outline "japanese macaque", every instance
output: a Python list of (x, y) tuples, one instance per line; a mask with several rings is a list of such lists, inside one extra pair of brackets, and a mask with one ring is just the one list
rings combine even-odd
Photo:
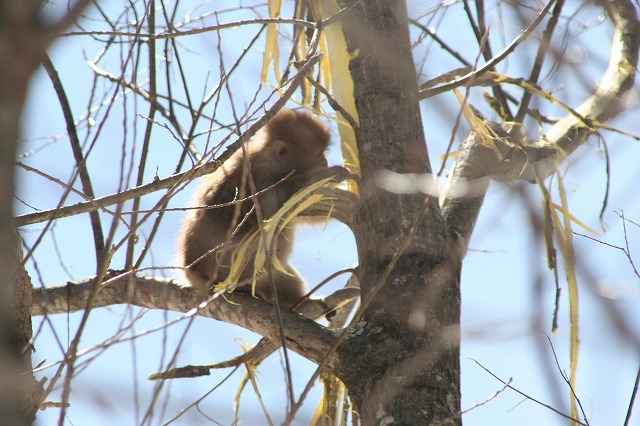
[[(188, 213), (179, 237), (179, 259), (192, 286), (204, 293), (209, 292), (212, 286), (225, 280), (229, 274), (233, 254), (239, 242), (246, 236), (259, 229), (258, 216), (256, 210), (260, 210), (263, 219), (269, 219), (298, 190), (322, 179), (332, 177), (338, 182), (350, 176), (348, 170), (340, 166), (329, 167), (325, 155), (330, 139), (329, 130), (316, 118), (306, 113), (289, 110), (283, 110), (276, 114), (245, 147), (239, 149), (213, 173), (203, 178), (203, 182), (195, 194), (193, 204), (197, 207)], [(287, 273), (271, 267), (279, 305), (292, 308), (307, 294), (305, 282), (288, 260), (292, 250), (294, 228), (290, 226), (277, 236), (268, 252), (270, 256), (274, 251)], [(250, 289), (254, 278), (253, 259), (260, 243), (256, 241), (250, 249), (250, 259), (240, 276), (237, 289)], [(276, 299), (272, 294), (269, 273), (261, 273), (256, 277), (255, 294), (265, 300), (274, 303)]]

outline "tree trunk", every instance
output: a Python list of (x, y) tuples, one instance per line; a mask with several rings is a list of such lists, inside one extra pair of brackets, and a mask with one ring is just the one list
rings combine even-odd
[(454, 249), (446, 229), (437, 199), (418, 194), (394, 194), (380, 189), (376, 184), (381, 169), (401, 173), (431, 173), (419, 108), (417, 81), (411, 50), (405, 4), (392, 0), (361, 1), (348, 16), (344, 31), (352, 59), (350, 65), (360, 126), (356, 133), (362, 172), (361, 205), (356, 217), (355, 235), (358, 244), (363, 304), (371, 301), (363, 316), (362, 329), (352, 335), (344, 349), (344, 355), (355, 367), (343, 377), (358, 407), (364, 424), (430, 424), (448, 419), (459, 425), (460, 399), (459, 333), (460, 301), (460, 256)]
[(19, 12), (29, 11), (29, 7), (22, 7), (15, 1), (0, 7), (0, 272), (0, 348), (0, 424), (23, 425), (32, 423), (31, 407), (35, 391), (35, 382), (31, 373), (31, 283), (23, 268), (19, 266), (21, 259), (19, 246), (15, 231), (12, 208), (14, 197), (14, 165), (21, 115), (30, 75), (37, 66), (38, 56), (32, 52), (33, 46), (32, 42), (30, 16), (26, 17)]
[(22, 253), (15, 230), (15, 221), (12, 208), (15, 194), (14, 165), (23, 109), (30, 78), (38, 66), (45, 49), (57, 34), (74, 20), (90, 1), (78, 0), (58, 22), (46, 24), (40, 20), (41, 3), (37, 2), (6, 1), (0, 2), (0, 272), (0, 354), (0, 425), (30, 425), (34, 419), (40, 390), (32, 374), (31, 357), (31, 339), (32, 335), (31, 312), (32, 283), (22, 263)]

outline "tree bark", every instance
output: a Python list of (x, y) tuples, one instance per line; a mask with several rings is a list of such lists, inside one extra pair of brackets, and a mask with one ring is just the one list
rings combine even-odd
[(31, 320), (30, 316), (31, 298), (30, 280), (20, 265), (21, 258), (13, 220), (14, 180), (14, 165), (21, 113), (23, 108), (29, 77), (38, 64), (38, 41), (32, 32), (30, 3), (8, 2), (0, 5), (0, 269), (0, 353), (0, 417), (2, 424), (25, 425), (32, 422), (29, 405), (35, 390), (33, 377), (29, 373), (31, 369)]
[(0, 361), (0, 424), (16, 425), (32, 424), (37, 408), (32, 407), (39, 391), (31, 372), (31, 282), (22, 264), (21, 250), (15, 230), (16, 222), (13, 216), (13, 205), (15, 185), (14, 176), (14, 165), (21, 121), (21, 116), (31, 75), (36, 70), (45, 49), (59, 32), (73, 22), (89, 1), (78, 0), (60, 20), (49, 25), (40, 20), (41, 5), (36, 2), (6, 1), (0, 2), (0, 272)]
[(460, 301), (460, 257), (453, 248), (436, 199), (419, 194), (395, 194), (381, 190), (376, 183), (381, 169), (400, 173), (431, 173), (419, 108), (417, 80), (411, 51), (405, 4), (396, 0), (361, 1), (349, 15), (344, 29), (348, 47), (353, 57), (350, 67), (360, 125), (356, 132), (362, 172), (362, 200), (355, 219), (354, 231), (358, 246), (361, 274), (360, 278), (363, 304), (371, 303), (364, 313), (357, 333), (353, 333), (340, 352), (352, 361), (354, 368), (343, 378), (357, 404), (364, 424), (429, 424), (447, 419), (459, 424), (460, 398), (459, 333)]

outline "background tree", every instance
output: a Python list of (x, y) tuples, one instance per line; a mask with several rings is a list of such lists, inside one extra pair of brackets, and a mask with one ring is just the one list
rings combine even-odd
[[(580, 284), (602, 295), (608, 271), (594, 268), (573, 238), (576, 225), (589, 234), (598, 217), (610, 216), (606, 196), (594, 211), (596, 192), (587, 186), (587, 224), (577, 215), (567, 182), (589, 176), (559, 165), (595, 135), (605, 155), (608, 179), (619, 168), (611, 167), (606, 141), (619, 140), (628, 147), (634, 128), (619, 129), (604, 123), (634, 104), (632, 87), (637, 65), (638, 27), (634, 3), (615, 0), (599, 7), (561, 1), (532, 6), (497, 2), (451, 2), (406, 10), (405, 5), (383, 0), (341, 4), (305, 2), (244, 5), (131, 3), (124, 5), (93, 5), (42, 61), (39, 79), (48, 78), (52, 90), (36, 83), (34, 99), (57, 98), (60, 104), (31, 102), (27, 120), (16, 207), (25, 263), (35, 283), (34, 315), (45, 315), (35, 326), (34, 347), (47, 350), (36, 373), (48, 376), (37, 402), (62, 401), (52, 416), (73, 419), (86, 392), (107, 398), (91, 381), (83, 382), (83, 372), (117, 362), (126, 373), (111, 385), (132, 395), (133, 422), (203, 421), (210, 411), (223, 425), (233, 420), (232, 397), (224, 398), (223, 376), (151, 382), (140, 381), (152, 372), (224, 359), (215, 352), (231, 344), (221, 324), (195, 318), (211, 317), (252, 330), (270, 340), (252, 362), (284, 343), (278, 370), (286, 385), (275, 403), (254, 376), (255, 362), (242, 363), (247, 373), (233, 388), (251, 383), (269, 421), (307, 422), (308, 411), (298, 412), (317, 373), (334, 373), (349, 389), (348, 397), (332, 399), (353, 408), (365, 423), (435, 424), (460, 422), (462, 410), (480, 402), (483, 398), (460, 400), (460, 273), (490, 179), (512, 183), (495, 194), (497, 210), (516, 201), (526, 213), (515, 230), (545, 244), (530, 243), (530, 273), (512, 277), (514, 288), (531, 283), (534, 313), (523, 329), (562, 331), (568, 338), (552, 340), (566, 355), (540, 369), (562, 396), (551, 393), (537, 411), (563, 416), (588, 424), (591, 413), (581, 413), (578, 376)], [(336, 120), (345, 164), (363, 177), (357, 188), (327, 189), (315, 212), (334, 215), (352, 228), (358, 259), (357, 278), (361, 287), (360, 307), (345, 329), (326, 327), (285, 310), (276, 316), (274, 307), (245, 295), (234, 295), (234, 305), (218, 297), (201, 306), (194, 292), (162, 276), (174, 277), (171, 242), (195, 178), (212, 170), (289, 100)], [(637, 357), (638, 334), (624, 310), (609, 297), (595, 299), (604, 307), (607, 333), (620, 334)], [(213, 391), (212, 399), (176, 401), (177, 388), (197, 384)], [(621, 240), (628, 241), (629, 209), (637, 209), (637, 201), (619, 199)], [(599, 37), (612, 39), (609, 61), (587, 42)], [(500, 212), (484, 228), (506, 236), (506, 217)], [(324, 374), (326, 415), (330, 406), (332, 378)], [(593, 232), (581, 241), (606, 252)], [(52, 5), (39, 11), (46, 17), (66, 14)], [(315, 370), (288, 352), (295, 352), (323, 368)], [(79, 55), (86, 51), (85, 73), (77, 75)], [(633, 247), (619, 245), (633, 267)], [(469, 279), (496, 276), (477, 268)], [(128, 360), (111, 354), (128, 344)], [(313, 285), (330, 274), (306, 274)], [(330, 264), (332, 271), (352, 265), (344, 260)], [(62, 122), (67, 133), (42, 139), (28, 137), (61, 133)], [(443, 189), (439, 180), (448, 170), (449, 185)], [(250, 422), (241, 405), (235, 415)], [(187, 313), (176, 318), (167, 314), (168, 309)], [(566, 368), (566, 384), (555, 383)], [(630, 377), (625, 397), (634, 396)], [(5, 101), (20, 110), (19, 98)], [(615, 413), (623, 419), (633, 406)], [(538, 345), (541, 354), (549, 355), (548, 346)], [(194, 376), (208, 368), (185, 370)], [(299, 257), (314, 258), (314, 248)], [(548, 265), (554, 273), (536, 272)], [(110, 310), (95, 308), (125, 303)], [(155, 313), (134, 306), (165, 310)], [(288, 407), (274, 415), (275, 406)], [(313, 230), (306, 238), (318, 241)], [(501, 396), (507, 391), (496, 381)]]

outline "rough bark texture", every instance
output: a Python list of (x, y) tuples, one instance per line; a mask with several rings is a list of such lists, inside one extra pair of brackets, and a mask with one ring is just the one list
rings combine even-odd
[(62, 19), (51, 25), (45, 25), (38, 15), (41, 9), (40, 2), (0, 1), (0, 272), (0, 361), (0, 424), (16, 425), (31, 424), (34, 417), (33, 403), (37, 390), (35, 380), (31, 374), (31, 282), (21, 263), (21, 253), (15, 231), (16, 224), (12, 209), (14, 194), (14, 164), (22, 113), (30, 77), (37, 67), (44, 51), (55, 35), (72, 22), (89, 1), (80, 0), (68, 8), (68, 12)]
[[(265, 336), (275, 342), (280, 342), (280, 337), (273, 305), (251, 296), (249, 292), (238, 291), (202, 305), (201, 295), (191, 287), (186, 287), (167, 279), (140, 275), (133, 277), (126, 273), (122, 274), (114, 271), (108, 273), (105, 280), (100, 283), (100, 290), (93, 302), (93, 307), (98, 308), (122, 303), (154, 309), (161, 309), (200, 315), (243, 327)], [(283, 309), (282, 316), (285, 327), (288, 348), (315, 362), (320, 363), (331, 346), (335, 344), (337, 331), (326, 328), (314, 321), (290, 310)], [(33, 315), (40, 315), (83, 311), (86, 306), (86, 301), (90, 297), (96, 283), (95, 277), (83, 281), (33, 290)], [(328, 369), (342, 370), (338, 356), (328, 362)], [(317, 318), (318, 314), (311, 305), (303, 312), (306, 316)], [(193, 307), (198, 307), (197, 313)]]
[(32, 296), (32, 286), (30, 277), (24, 267), (19, 265), (22, 258), (22, 251), (17, 245), (11, 258), (13, 262), (11, 279), (12, 285), (11, 297), (12, 305), (9, 309), (10, 319), (7, 325), (8, 345), (4, 347), (2, 368), (7, 370), (1, 372), (3, 380), (0, 386), (2, 394), (1, 400), (3, 404), (1, 416), (3, 424), (13, 425), (30, 424), (35, 417), (36, 410), (35, 403), (41, 391), (40, 387), (32, 373), (32, 323), (31, 318)]
[(429, 173), (430, 169), (417, 97), (418, 91), (413, 59), (411, 54), (405, 6), (402, 2), (380, 0), (363, 2), (356, 6), (344, 27), (348, 46), (353, 56), (350, 67), (360, 124), (356, 133), (362, 171), (362, 199), (354, 227), (359, 250), (363, 302), (372, 297), (371, 305), (365, 312), (361, 326), (351, 337), (343, 349), (353, 361), (355, 367), (345, 380), (352, 396), (356, 400), (364, 424), (428, 424), (456, 415), (460, 408), (459, 325), (460, 305), (459, 280), (460, 274), (459, 261), (450, 243), (437, 201), (420, 195), (398, 195), (381, 190), (375, 183), (378, 172), (385, 169), (400, 173)]
[(0, 272), (0, 346), (0, 420), (2, 424), (20, 425), (32, 423), (27, 406), (34, 390), (28, 386), (34, 381), (29, 372), (31, 368), (31, 352), (30, 348), (31, 328), (30, 314), (31, 298), (30, 280), (23, 273), (23, 268), (16, 269), (21, 257), (17, 256), (18, 240), (15, 233), (12, 208), (14, 192), (14, 162), (21, 115), (29, 79), (38, 62), (38, 44), (32, 32), (30, 3), (9, 2), (0, 5)]

